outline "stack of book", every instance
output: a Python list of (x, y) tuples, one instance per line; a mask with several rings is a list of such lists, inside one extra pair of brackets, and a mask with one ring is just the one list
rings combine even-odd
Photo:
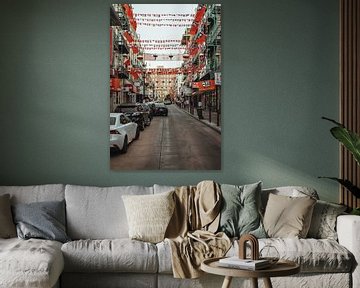
[(267, 268), (271, 266), (271, 262), (269, 260), (265, 259), (254, 260), (248, 259), (241, 259), (237, 256), (227, 258), (223, 258), (219, 260), (219, 266), (231, 268), (243, 269), (250, 270), (256, 270), (263, 269)]

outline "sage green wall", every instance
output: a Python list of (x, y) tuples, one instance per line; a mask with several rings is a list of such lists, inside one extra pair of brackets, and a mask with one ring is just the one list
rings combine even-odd
[[(109, 169), (108, 136), (109, 82), (108, 50), (109, 0), (93, 0), (71, 1), (41, 0), (24, 1), (4, 0), (1, 5), (0, 18), (1, 39), (0, 52), (0, 82), (1, 138), (0, 185), (21, 185), (45, 183), (67, 183), (102, 186), (139, 184), (148, 185), (155, 183), (177, 185), (195, 183), (204, 179), (213, 179), (222, 183), (235, 183), (239, 184), (262, 180), (266, 187), (278, 185), (307, 185), (315, 187), (325, 200), (337, 201), (337, 185), (316, 177), (320, 175), (337, 175), (338, 167), (337, 143), (332, 139), (328, 131), (330, 125), (319, 118), (324, 115), (338, 119), (338, 3), (334, 0), (241, 0), (223, 1), (223, 98), (222, 171), (140, 171), (114, 172)], [(153, 3), (165, 3), (171, 1), (153, 1)]]

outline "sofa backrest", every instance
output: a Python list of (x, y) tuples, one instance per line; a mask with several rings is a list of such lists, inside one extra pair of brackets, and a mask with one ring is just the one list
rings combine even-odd
[(128, 227), (125, 209), (122, 198), (123, 195), (136, 195), (153, 194), (153, 187), (135, 186), (102, 187), (66, 185), (65, 190), (66, 209), (67, 221), (67, 230), (68, 236), (72, 239), (105, 239), (128, 238)]
[(175, 190), (176, 186), (171, 186), (155, 184), (153, 186), (154, 194), (164, 193)]
[(47, 201), (59, 201), (64, 200), (65, 194), (65, 185), (61, 184), (44, 184), (46, 185), (23, 186), (0, 186), (0, 195), (10, 194), (11, 198), (11, 204), (23, 203), (27, 203)]

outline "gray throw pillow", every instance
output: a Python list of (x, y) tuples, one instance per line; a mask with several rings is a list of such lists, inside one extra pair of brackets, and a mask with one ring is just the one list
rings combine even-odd
[(219, 231), (225, 232), (230, 237), (239, 237), (244, 234), (252, 234), (258, 238), (265, 238), (266, 234), (262, 224), (260, 213), (261, 182), (257, 183), (240, 186), (224, 184), (220, 185), (223, 199), (222, 200), (222, 207), (220, 217)]
[(67, 235), (65, 229), (65, 201), (48, 201), (46, 202), (37, 202), (26, 204), (15, 204), (13, 207), (13, 214), (17, 229), (18, 237), (24, 239), (37, 238), (51, 240), (55, 240), (63, 243), (71, 240)]
[(9, 194), (5, 194), (0, 196), (0, 238), (11, 238), (16, 237), (16, 231), (12, 216), (11, 211), (10, 197)]
[(323, 239), (328, 239), (337, 240), (336, 221), (337, 217), (345, 212), (347, 208), (346, 206), (333, 203), (326, 202), (324, 201), (318, 200), (315, 205), (313, 212), (312, 217), (310, 228), (308, 234), (308, 238)]

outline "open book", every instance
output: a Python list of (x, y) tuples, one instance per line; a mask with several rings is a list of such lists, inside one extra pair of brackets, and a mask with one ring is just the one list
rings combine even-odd
[(268, 267), (271, 266), (271, 262), (269, 260), (265, 259), (254, 260), (248, 259), (241, 259), (237, 256), (227, 258), (223, 258), (219, 260), (219, 266), (233, 268), (241, 269), (254, 270), (263, 269)]

